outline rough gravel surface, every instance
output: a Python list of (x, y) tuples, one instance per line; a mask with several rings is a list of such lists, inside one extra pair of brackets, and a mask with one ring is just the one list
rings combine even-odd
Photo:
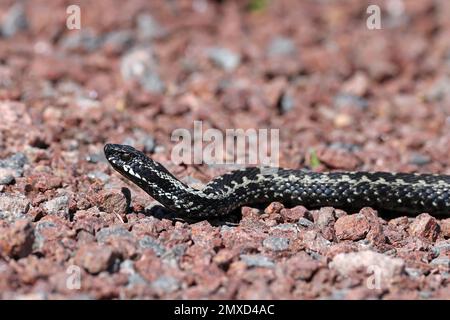
[(4, 0), (0, 6), (0, 299), (103, 299), (156, 298), (169, 299), (450, 299), (450, 219), (422, 213), (415, 217), (380, 214), (368, 207), (354, 213), (326, 207), (316, 210), (273, 203), (264, 208), (245, 208), (230, 217), (200, 221), (179, 219), (154, 202), (149, 196), (114, 172), (107, 163), (101, 150), (106, 142), (131, 144), (147, 153), (185, 181), (199, 186), (223, 171), (203, 165), (176, 165), (170, 161), (172, 131), (178, 128), (193, 129), (193, 120), (202, 120), (204, 128), (280, 128), (280, 166), (316, 170), (377, 170), (450, 174), (450, 2), (426, 0), (410, 1), (376, 1), (382, 10), (382, 30), (370, 30), (366, 27), (367, 7), (375, 1), (259, 1), (125, 1), (81, 1), (82, 30), (66, 29), (66, 0), (17, 2)]

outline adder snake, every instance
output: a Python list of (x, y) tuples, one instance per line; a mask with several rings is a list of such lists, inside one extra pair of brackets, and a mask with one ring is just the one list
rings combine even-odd
[(373, 172), (340, 172), (318, 173), (300, 170), (280, 169), (266, 172), (257, 167), (241, 169), (215, 178), (201, 190), (191, 188), (176, 178), (163, 166), (132, 147), (127, 145), (105, 144), (104, 151), (107, 159), (114, 169), (137, 185), (167, 208), (181, 215), (207, 217), (224, 215), (241, 206), (278, 201), (291, 206), (300, 204), (310, 208), (327, 206), (356, 209), (364, 207), (403, 213), (417, 213), (426, 212), (431, 214), (450, 215), (450, 175)]

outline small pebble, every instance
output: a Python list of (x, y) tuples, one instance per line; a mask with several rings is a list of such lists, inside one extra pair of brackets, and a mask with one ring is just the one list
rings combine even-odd
[(9, 8), (9, 9), (4, 15), (2, 24), (0, 30), (2, 35), (6, 37), (11, 37), (23, 30), (26, 30), (28, 26), (28, 22), (25, 10), (23, 3), (18, 2)]
[(0, 226), (0, 254), (5, 254), (13, 258), (22, 258), (28, 256), (32, 251), (34, 240), (34, 230), (33, 226), (29, 221), (24, 219), (21, 219), (16, 221), (10, 226), (4, 228)]
[(69, 197), (67, 196), (62, 196), (55, 198), (48, 201), (43, 204), (43, 207), (47, 214), (52, 215), (57, 215), (65, 218), (69, 218)]
[(115, 226), (104, 228), (100, 230), (96, 233), (96, 238), (98, 242), (102, 244), (107, 242), (109, 239), (117, 237), (122, 238), (133, 238), (133, 234), (124, 227), (119, 225), (120, 226)]
[(432, 241), (435, 241), (439, 233), (440, 229), (438, 224), (435, 218), (426, 213), (423, 213), (416, 217), (409, 227), (409, 232), (411, 235), (428, 239)]
[(410, 158), (409, 162), (412, 164), (416, 165), (421, 166), (425, 165), (431, 162), (431, 158), (429, 156), (417, 153), (413, 153)]
[(240, 255), (240, 259), (245, 262), (248, 267), (258, 267), (271, 268), (275, 265), (273, 261), (267, 257), (262, 255), (248, 255), (242, 254), (244, 255)]
[(24, 172), (24, 166), (28, 161), (26, 156), (22, 153), (16, 153), (7, 158), (0, 160), (0, 184), (7, 184), (11, 183), (14, 179), (22, 176)]
[(173, 277), (169, 276), (163, 275), (151, 283), (151, 287), (160, 294), (164, 294), (171, 293), (177, 290), (181, 287), (179, 280)]
[(267, 237), (263, 242), (263, 246), (270, 250), (275, 251), (283, 251), (288, 249), (289, 247), (289, 242), (290, 242), (288, 238), (276, 237)]
[(329, 145), (329, 148), (333, 150), (340, 150), (352, 153), (353, 152), (359, 151), (361, 148), (361, 146), (355, 144), (336, 141), (338, 142), (334, 142)]
[(212, 48), (208, 50), (208, 56), (211, 61), (216, 65), (226, 71), (232, 71), (236, 69), (240, 63), (240, 55), (230, 50), (225, 48), (221, 48), (217, 47), (218, 48)]
[(385, 279), (390, 279), (395, 276), (400, 274), (404, 271), (405, 263), (402, 259), (389, 257), (389, 256), (372, 251), (366, 250), (364, 251), (337, 254), (330, 263), (330, 267), (335, 269), (340, 273), (344, 275), (350, 275), (358, 270), (362, 269), (373, 272), (376, 270), (380, 271), (379, 275)]
[(2, 193), (0, 197), (0, 219), (13, 220), (21, 217), (27, 213), (30, 208), (30, 201), (25, 197), (21, 195), (14, 195)]
[(165, 35), (166, 33), (165, 31), (155, 19), (153, 16), (147, 13), (142, 13), (137, 16), (136, 21), (138, 36), (144, 40), (152, 40), (156, 38), (159, 38)]
[(144, 148), (143, 149), (144, 152), (147, 153), (152, 153), (155, 151), (156, 143), (154, 138), (150, 135), (146, 135), (141, 139)]
[(370, 230), (370, 223), (364, 215), (360, 214), (354, 214), (352, 215), (343, 216), (338, 219), (334, 225), (336, 235), (339, 240), (352, 240), (354, 241), (364, 239)]
[(297, 223), (298, 225), (308, 228), (313, 226), (314, 224), (314, 223), (307, 219), (302, 217), (302, 218), (299, 219)]
[(281, 96), (278, 104), (281, 114), (284, 114), (288, 112), (294, 108), (295, 104), (295, 102), (293, 98), (290, 94), (286, 93), (283, 93)]
[(119, 30), (121, 31), (116, 31), (110, 32), (104, 37), (103, 42), (103, 46), (106, 47), (112, 48), (116, 51), (121, 52), (132, 46), (132, 45), (134, 41), (133, 37), (133, 33), (127, 30)]
[(109, 269), (113, 264), (115, 262), (116, 256), (115, 252), (109, 246), (93, 244), (88, 244), (80, 247), (74, 257), (75, 264), (81, 266), (87, 271), (92, 274), (97, 274), (101, 272)]
[(69, 33), (61, 40), (60, 45), (64, 50), (83, 50), (87, 52), (92, 52), (98, 49), (103, 41), (90, 29), (83, 28), (77, 32)]
[(110, 176), (101, 171), (95, 170), (97, 171), (92, 171), (87, 174), (87, 176), (91, 179), (97, 179), (105, 183), (106, 182), (110, 179)]
[(103, 152), (99, 152), (97, 153), (92, 153), (87, 156), (86, 159), (88, 162), (92, 163), (107, 162), (106, 158)]
[(126, 53), (121, 59), (120, 67), (122, 78), (126, 81), (137, 81), (143, 89), (150, 93), (162, 93), (165, 89), (165, 85), (159, 76), (156, 59), (150, 49), (135, 49)]
[(287, 56), (296, 53), (296, 46), (293, 40), (289, 38), (285, 37), (277, 37), (273, 39), (272, 39), (267, 49), (267, 54), (272, 57), (277, 56)]
[(437, 267), (441, 267), (448, 270), (450, 269), (450, 258), (445, 256), (444, 257), (440, 257), (433, 259), (430, 263), (430, 265), (437, 266)]
[(158, 256), (162, 256), (166, 252), (166, 248), (157, 240), (152, 237), (148, 236), (144, 236), (143, 238), (139, 240), (139, 246), (143, 249), (152, 249), (155, 253)]
[(8, 185), (15, 181), (14, 175), (13, 175), (9, 169), (0, 168), (0, 185)]
[(342, 93), (337, 95), (334, 99), (334, 106), (339, 109), (339, 108), (350, 107), (356, 107), (363, 110), (368, 108), (368, 101), (365, 99), (354, 95)]

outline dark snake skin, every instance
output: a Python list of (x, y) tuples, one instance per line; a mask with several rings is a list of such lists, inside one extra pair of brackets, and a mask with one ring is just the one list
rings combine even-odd
[(279, 169), (267, 172), (256, 167), (241, 169), (215, 178), (201, 190), (194, 189), (181, 182), (164, 167), (130, 146), (113, 144), (106, 144), (104, 150), (107, 159), (114, 169), (137, 185), (167, 208), (181, 215), (204, 217), (225, 215), (242, 206), (279, 201), (289, 206), (300, 205), (310, 208), (332, 206), (336, 208), (357, 209), (364, 207), (371, 207), (379, 210), (413, 214), (426, 213), (450, 216), (450, 176), (446, 175), (375, 172), (339, 172), (317, 173), (300, 170)]

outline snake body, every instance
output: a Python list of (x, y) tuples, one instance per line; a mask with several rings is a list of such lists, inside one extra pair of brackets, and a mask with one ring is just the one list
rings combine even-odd
[(163, 166), (132, 147), (126, 145), (106, 144), (104, 150), (107, 159), (114, 169), (137, 185), (167, 208), (181, 215), (207, 217), (225, 215), (242, 206), (278, 201), (290, 206), (303, 205), (308, 208), (331, 206), (338, 208), (359, 209), (363, 207), (371, 207), (379, 210), (413, 214), (425, 212), (440, 215), (450, 215), (450, 175), (377, 172), (336, 172), (320, 173), (289, 169), (265, 170), (255, 167), (238, 170), (217, 177), (211, 181), (201, 190), (194, 189), (181, 182)]

